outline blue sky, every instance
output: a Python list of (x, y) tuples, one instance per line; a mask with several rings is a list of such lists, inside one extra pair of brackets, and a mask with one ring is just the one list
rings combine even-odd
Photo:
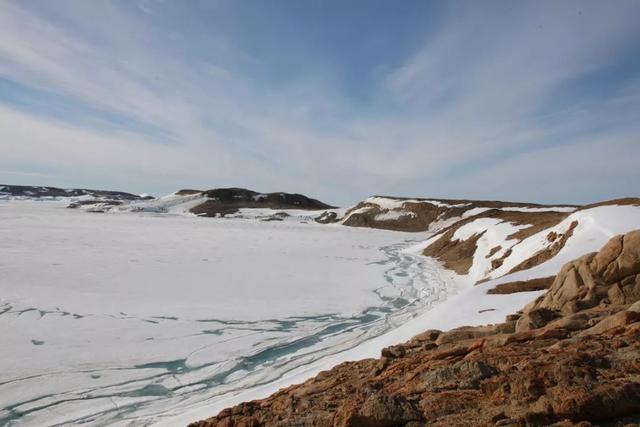
[(640, 147), (640, 4), (636, 1), (349, 1), (172, 1), (166, 0), (110, 1), (0, 1), (0, 182), (113, 189), (162, 195), (180, 188), (248, 187), (261, 191), (298, 191), (333, 203), (348, 204), (372, 194), (581, 203), (638, 194)]

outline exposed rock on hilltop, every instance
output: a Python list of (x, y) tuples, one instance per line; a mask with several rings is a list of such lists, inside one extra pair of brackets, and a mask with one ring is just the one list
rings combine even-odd
[(203, 216), (215, 216), (233, 213), (242, 208), (294, 209), (309, 210), (315, 210), (332, 209), (333, 207), (317, 200), (309, 198), (300, 194), (293, 194), (280, 192), (274, 193), (262, 193), (240, 188), (222, 188), (220, 189), (208, 190), (201, 193), (206, 200), (202, 203), (192, 208), (190, 212)]
[(377, 228), (411, 232), (422, 231), (438, 231), (464, 218), (476, 215), (489, 210), (493, 210), (538, 212), (549, 211), (572, 212), (576, 206), (547, 206), (535, 204), (492, 201), (455, 200), (443, 199), (409, 199), (374, 196), (359, 203), (347, 211), (342, 219), (342, 224), (351, 226)]
[(235, 426), (453, 426), (497, 425), (502, 426), (590, 426), (592, 422), (607, 425), (621, 425), (640, 421), (640, 230), (615, 237), (599, 252), (582, 257), (564, 266), (548, 292), (518, 314), (510, 315), (503, 324), (475, 327), (462, 327), (447, 332), (427, 331), (406, 343), (384, 349), (381, 358), (345, 363), (299, 385), (288, 387), (263, 400), (245, 403), (223, 411), (211, 419), (194, 423), (192, 427)]

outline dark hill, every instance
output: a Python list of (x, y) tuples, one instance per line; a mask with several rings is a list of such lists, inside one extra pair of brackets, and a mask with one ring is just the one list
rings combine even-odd
[(63, 189), (54, 187), (38, 186), (10, 185), (0, 184), (0, 196), (28, 198), (48, 198), (71, 197), (89, 196), (97, 198), (107, 198), (111, 200), (139, 200), (153, 197), (144, 197), (126, 192), (102, 190), (84, 189)]
[(208, 199), (203, 203), (191, 209), (191, 212), (203, 216), (211, 216), (224, 215), (236, 212), (238, 209), (249, 208), (288, 209), (317, 210), (330, 209), (334, 207), (317, 200), (309, 198), (303, 195), (279, 192), (271, 193), (261, 193), (241, 188), (221, 188), (209, 190), (202, 192)]

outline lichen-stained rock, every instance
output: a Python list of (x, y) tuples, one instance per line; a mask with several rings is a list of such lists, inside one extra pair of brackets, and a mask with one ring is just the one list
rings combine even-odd
[(420, 411), (402, 395), (389, 395), (379, 392), (370, 394), (359, 407), (347, 416), (343, 426), (348, 427), (392, 427), (398, 425), (403, 425), (412, 422), (418, 422), (424, 420)]
[(496, 370), (482, 361), (472, 360), (462, 360), (451, 365), (436, 369), (427, 373), (423, 376), (424, 390), (466, 389), (476, 389), (480, 386), (480, 381), (495, 374)]

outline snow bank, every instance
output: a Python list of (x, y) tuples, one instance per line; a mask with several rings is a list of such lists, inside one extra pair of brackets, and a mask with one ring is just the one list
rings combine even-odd
[(377, 205), (381, 209), (386, 210), (401, 209), (405, 203), (420, 203), (420, 200), (410, 199), (398, 199), (382, 197), (376, 197), (368, 197), (364, 202), (370, 204)]
[(578, 211), (572, 214), (555, 226), (528, 237), (512, 247), (512, 254), (506, 259), (501, 267), (492, 272), (490, 276), (494, 278), (502, 276), (519, 264), (552, 244), (547, 238), (551, 231), (559, 234), (567, 232), (572, 222), (576, 220), (578, 224), (572, 235), (557, 255), (537, 268), (546, 271), (550, 274), (555, 274), (563, 264), (586, 253), (597, 251), (614, 235), (623, 234), (629, 231), (640, 228), (640, 207), (629, 205), (625, 206), (609, 205)]
[(500, 210), (506, 211), (529, 212), (547, 212), (551, 211), (556, 212), (572, 212), (577, 209), (574, 207), (504, 207)]
[(413, 212), (407, 212), (400, 210), (390, 210), (376, 215), (375, 219), (378, 221), (389, 221), (398, 220), (405, 217), (415, 218), (416, 214)]
[(472, 265), (467, 276), (471, 281), (476, 282), (486, 277), (488, 273), (492, 270), (491, 261), (489, 255), (492, 249), (499, 247), (502, 248), (493, 254), (492, 258), (499, 257), (519, 241), (507, 237), (522, 229), (529, 227), (529, 225), (517, 225), (494, 218), (480, 218), (457, 229), (453, 236), (453, 239), (462, 240), (466, 240), (478, 234), (483, 234), (476, 243), (477, 247), (474, 254)]

